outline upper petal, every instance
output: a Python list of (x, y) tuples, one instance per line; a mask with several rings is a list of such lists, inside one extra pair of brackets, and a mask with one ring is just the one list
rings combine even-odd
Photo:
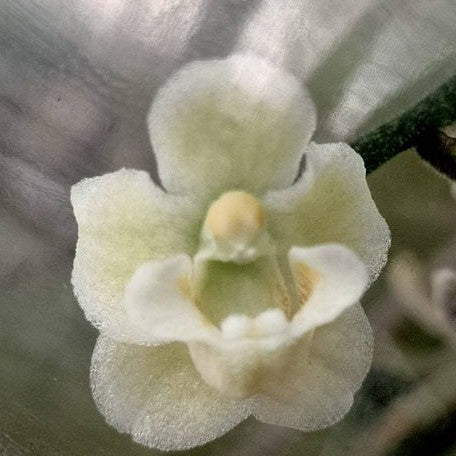
[(271, 234), (281, 246), (282, 251), (286, 252), (292, 245), (301, 245), (305, 246), (326, 243), (339, 243), (348, 247), (356, 253), (367, 267), (372, 281), (377, 277), (386, 262), (388, 249), (390, 244), (390, 232), (386, 223), (373, 201), (366, 181), (365, 170), (361, 157), (345, 143), (319, 145), (312, 143), (306, 155), (306, 169), (297, 183), (288, 189), (268, 193), (263, 201), (269, 221), (268, 228)]
[(310, 97), (295, 77), (257, 57), (237, 55), (224, 60), (202, 61), (193, 62), (182, 69), (160, 90), (152, 106), (149, 117), (150, 135), (157, 159), (160, 176), (167, 190), (177, 193), (198, 193), (211, 195), (228, 188), (240, 188), (258, 193), (268, 188), (279, 188), (290, 184), (296, 176), (303, 149), (310, 139), (316, 124), (316, 113)]
[(108, 422), (121, 432), (130, 433), (134, 440), (147, 446), (164, 450), (181, 450), (204, 444), (224, 434), (248, 416), (250, 412), (246, 404), (236, 400), (223, 397), (203, 381), (193, 366), (186, 348), (183, 344), (174, 343), (157, 347), (145, 347), (118, 343), (100, 335), (93, 355), (91, 370), (91, 384), (94, 397), (97, 406)]
[(346, 310), (341, 316), (331, 323), (316, 329), (309, 349), (308, 343), (305, 338), (300, 342), (302, 350), (297, 349), (294, 357), (281, 377), (277, 377), (275, 385), (271, 383), (270, 391), (253, 400), (254, 416), (260, 420), (268, 423), (291, 427), (306, 431), (316, 430), (330, 425), (341, 419), (349, 410), (353, 402), (353, 395), (358, 390), (370, 367), (373, 349), (372, 330), (360, 305), (356, 305)]
[(155, 186), (146, 172), (123, 169), (113, 173), (81, 181), (72, 188), (71, 198), (78, 226), (78, 239), (72, 277), (72, 282), (76, 296), (88, 319), (99, 329), (120, 340), (138, 342), (135, 332), (130, 325), (122, 305), (125, 286), (136, 269), (145, 262), (183, 252), (193, 254), (198, 237), (198, 208), (194, 207), (188, 200), (167, 195)]

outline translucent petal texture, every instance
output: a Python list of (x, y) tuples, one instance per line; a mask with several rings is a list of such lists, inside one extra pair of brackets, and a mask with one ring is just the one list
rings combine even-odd
[(136, 331), (131, 329), (122, 304), (125, 285), (137, 268), (145, 262), (179, 253), (193, 253), (197, 243), (199, 231), (198, 221), (199, 209), (191, 205), (188, 200), (167, 195), (154, 185), (147, 173), (139, 171), (122, 169), (116, 172), (99, 177), (83, 180), (72, 188), (71, 198), (79, 230), (72, 278), (72, 282), (76, 296), (88, 319), (100, 330), (117, 339), (125, 341), (138, 341)]
[(330, 322), (338, 317), (344, 310), (358, 302), (367, 285), (369, 278), (365, 267), (355, 254), (344, 246), (336, 244), (327, 244), (309, 248), (293, 247), (288, 254), (290, 264), (298, 291), (298, 295), (302, 300), (302, 307), (294, 316), (292, 322), (292, 334), (298, 336), (317, 327)]
[(127, 284), (125, 294), (125, 309), (132, 324), (151, 342), (176, 340), (183, 341), (197, 339), (204, 337), (211, 325), (204, 316), (193, 303), (191, 286), (192, 268), (192, 259), (187, 255), (181, 254), (164, 260), (146, 263), (139, 267)]
[(316, 114), (312, 101), (297, 79), (285, 72), (256, 57), (250, 56), (234, 56), (225, 60), (191, 63), (178, 72), (159, 92), (152, 106), (149, 118), (150, 135), (157, 159), (160, 176), (166, 189), (175, 193), (217, 194), (221, 190), (240, 188), (255, 193), (261, 192), (267, 188), (278, 188), (291, 184), (296, 175), (303, 148), (309, 141), (316, 125)]
[(155, 347), (145, 347), (121, 344), (101, 336), (98, 341), (92, 358), (91, 381), (93, 396), (100, 411), (106, 418), (107, 422), (120, 431), (130, 433), (134, 440), (147, 446), (167, 450), (180, 450), (203, 444), (224, 434), (248, 416), (250, 412), (246, 404), (222, 396), (205, 384), (193, 366), (185, 345), (176, 343)]
[(358, 390), (370, 367), (373, 349), (372, 331), (361, 306), (358, 304), (346, 310), (336, 321), (315, 330), (309, 354), (304, 338), (301, 355), (297, 352), (294, 359), (283, 372), (283, 376), (276, 378), (276, 385), (271, 385), (271, 392), (253, 399), (254, 415), (261, 421), (308, 431), (319, 429), (330, 425), (341, 419), (351, 407), (354, 393)]
[(386, 262), (388, 249), (390, 244), (390, 231), (385, 221), (378, 211), (366, 183), (365, 170), (361, 157), (347, 145), (342, 143), (319, 145), (312, 143), (306, 155), (306, 169), (297, 183), (288, 189), (268, 193), (263, 202), (267, 213), (268, 229), (284, 254), (293, 245), (306, 246), (325, 243), (339, 243), (345, 245), (356, 253), (367, 267), (372, 281), (377, 277)]

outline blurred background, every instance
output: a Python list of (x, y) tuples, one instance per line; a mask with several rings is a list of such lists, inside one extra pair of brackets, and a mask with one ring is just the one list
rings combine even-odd
[[(158, 180), (145, 119), (156, 89), (183, 63), (198, 58), (222, 57), (238, 51), (253, 51), (289, 68), (310, 87), (321, 117), (315, 139), (319, 142), (353, 140), (400, 115), (455, 73), (456, 7), (452, 1), (323, 0), (316, 2), (301, 0), (196, 0), (192, 1), (168, 0), (76, 0), (66, 4), (57, 0), (0, 0), (0, 455), (157, 455), (107, 426), (93, 404), (89, 384), (90, 359), (97, 334), (76, 304), (69, 281), (76, 238), (76, 226), (69, 201), (69, 187), (84, 177), (106, 173), (124, 166), (147, 170)], [(362, 301), (375, 331), (376, 348), (373, 366), (347, 418), (327, 430), (307, 434), (248, 420), (223, 437), (186, 455), (406, 455), (411, 454), (456, 455), (456, 202), (451, 185), (409, 150), (400, 154), (368, 177), (373, 197), (391, 229), (393, 242), (388, 267)]]

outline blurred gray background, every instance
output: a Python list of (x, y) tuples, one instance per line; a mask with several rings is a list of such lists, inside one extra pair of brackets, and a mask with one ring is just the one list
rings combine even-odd
[[(108, 427), (92, 402), (88, 373), (96, 332), (86, 321), (73, 296), (69, 280), (77, 230), (69, 201), (69, 187), (84, 177), (106, 173), (124, 166), (148, 170), (158, 180), (145, 120), (156, 89), (182, 64), (193, 59), (222, 57), (234, 52), (256, 52), (287, 68), (308, 84), (320, 113), (316, 141), (350, 141), (404, 112), (456, 72), (456, 7), (453, 1), (311, 0), (164, 0), (75, 0), (67, 3), (56, 0), (0, 0), (0, 455), (138, 455), (155, 454)], [(432, 331), (403, 307), (393, 279), (386, 273), (364, 300), (377, 335), (377, 350), (373, 368), (352, 412), (342, 423), (326, 431), (307, 434), (260, 424), (250, 419), (217, 441), (187, 453), (194, 455), (284, 455), (385, 454), (393, 450), (402, 455), (428, 443), (434, 454), (456, 454), (456, 441), (446, 436), (456, 430), (454, 415), (456, 407), (454, 349), (438, 329)], [(449, 183), (419, 161), (414, 151), (407, 151), (371, 175), (369, 180), (375, 201), (393, 230), (392, 258), (406, 258), (405, 251), (412, 252), (426, 274), (442, 260), (449, 264), (456, 253), (456, 201), (451, 197)], [(425, 395), (433, 412), (415, 408), (426, 402), (420, 394)], [(439, 450), (434, 441), (445, 442)]]

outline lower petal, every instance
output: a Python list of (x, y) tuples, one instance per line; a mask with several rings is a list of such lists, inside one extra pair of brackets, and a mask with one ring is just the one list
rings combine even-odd
[(303, 340), (301, 353), (297, 350), (295, 359), (290, 365), (284, 378), (280, 378), (267, 395), (262, 395), (255, 399), (253, 403), (255, 417), (264, 422), (309, 431), (320, 429), (339, 421), (349, 410), (353, 402), (353, 395), (358, 390), (370, 367), (373, 348), (372, 330), (360, 305), (355, 305), (347, 310), (336, 320), (330, 324), (316, 329), (309, 352), (306, 339)]
[(98, 340), (92, 359), (91, 376), (92, 391), (97, 406), (108, 422), (121, 432), (130, 433), (135, 441), (147, 446), (164, 450), (181, 450), (204, 444), (224, 434), (250, 415), (250, 411), (242, 402), (223, 397), (204, 383), (193, 366), (185, 346), (177, 343), (154, 347), (138, 346), (118, 343), (108, 338), (101, 336)]

